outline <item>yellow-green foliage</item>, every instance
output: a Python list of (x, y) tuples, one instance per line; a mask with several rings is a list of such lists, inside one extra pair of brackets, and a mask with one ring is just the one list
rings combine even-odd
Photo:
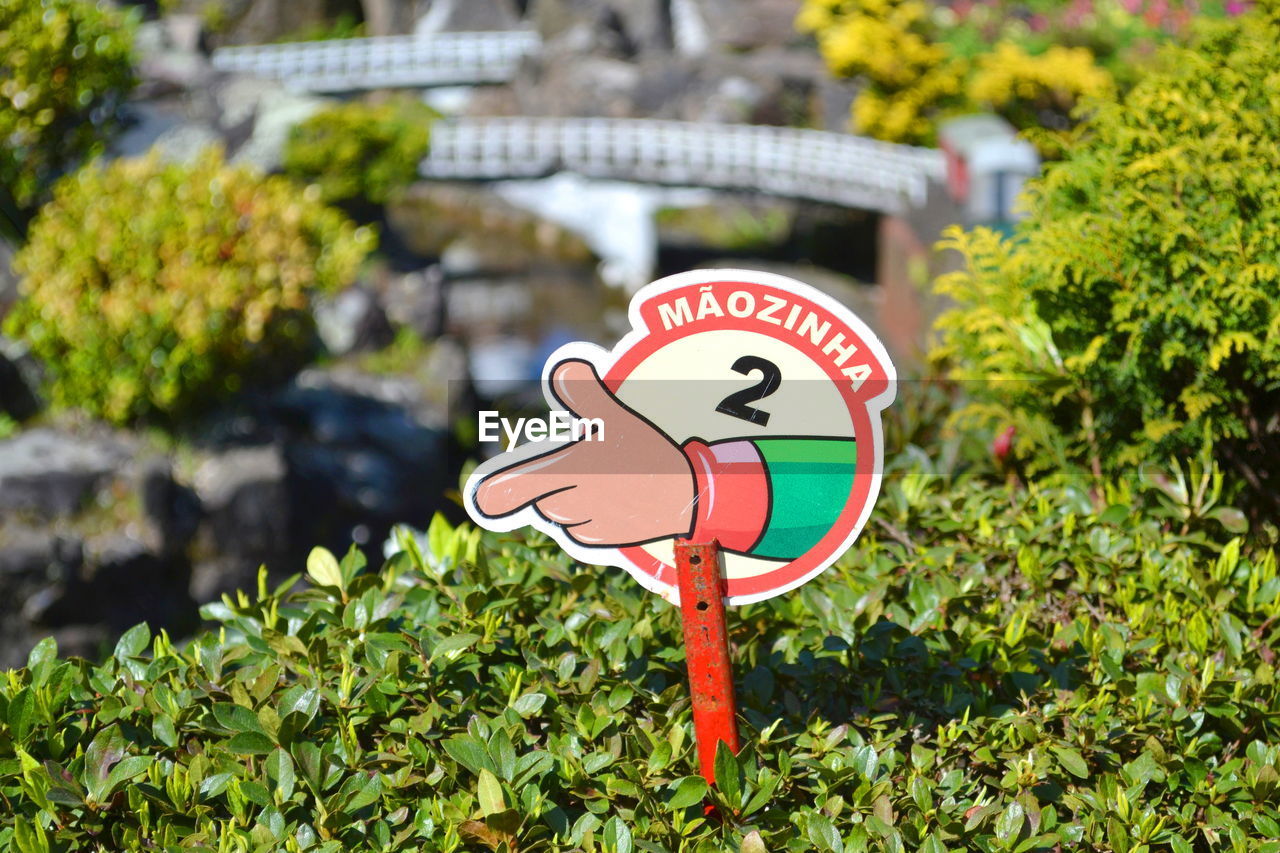
[(1221, 461), (1260, 491), (1280, 467), (1280, 147), (1280, 51), (1280, 26), (1257, 14), (1205, 27), (1194, 47), (1168, 49), (1160, 70), (1143, 78), (1122, 102), (1102, 105), (1061, 163), (1052, 165), (1031, 192), (1030, 217), (1009, 240), (984, 230), (949, 234), (948, 244), (966, 256), (967, 270), (945, 277), (939, 286), (959, 307), (942, 318), (940, 356), (953, 362), (955, 377), (975, 380), (973, 414), (998, 423), (1018, 423), (1025, 451), (1060, 447), (1068, 454), (1096, 460), (1096, 467), (1123, 467), (1153, 457), (1187, 453), (1209, 437)]
[(848, 76), (863, 75), (876, 84), (891, 89), (910, 87), (920, 77), (946, 60), (948, 52), (945, 47), (932, 41), (927, 34), (928, 6), (920, 0), (858, 0), (836, 4), (828, 0), (819, 0), (802, 9), (799, 24), (816, 32), (824, 59), (836, 73)]
[(284, 153), (284, 167), (287, 174), (302, 181), (317, 183), (325, 201), (342, 201), (360, 198), (377, 203), (384, 203), (392, 191), (416, 180), (419, 165), (429, 148), (431, 122), (439, 115), (425, 104), (405, 98), (376, 103), (350, 102), (325, 109), (294, 128)]
[(824, 59), (835, 73), (845, 76), (862, 76), (867, 85), (854, 104), (854, 130), (880, 138), (900, 142), (928, 142), (934, 134), (930, 112), (962, 92), (965, 63), (952, 57), (946, 46), (932, 39), (928, 5), (920, 0), (806, 0), (797, 19), (798, 28), (815, 33)]
[[(968, 81), (967, 92), (971, 102), (1003, 114), (1020, 128), (1043, 126), (1054, 132), (1068, 128), (1071, 111), (1081, 100), (1112, 98), (1115, 93), (1115, 85), (1110, 73), (1095, 63), (1092, 53), (1084, 47), (1051, 46), (1043, 54), (1033, 55), (1016, 43), (1005, 41), (996, 45), (992, 51), (979, 57), (973, 75)], [(1049, 139), (1040, 136), (1041, 145), (1049, 145)]]
[(957, 103), (964, 90), (964, 71), (967, 64), (961, 60), (952, 60), (923, 73), (910, 86), (891, 93), (871, 84), (861, 91), (853, 103), (853, 129), (858, 133), (889, 141), (918, 144), (933, 144), (936, 134), (935, 119), (939, 111)]
[(117, 109), (135, 82), (131, 67), (134, 18), (106, 5), (72, 0), (0, 0), (0, 198), (7, 194), (20, 207), (32, 206), (53, 179), (88, 155), (98, 152), (117, 123)]
[(1007, 40), (973, 59), (959, 54), (934, 22), (930, 4), (919, 0), (806, 0), (796, 20), (799, 29), (814, 33), (825, 61), (835, 74), (861, 78), (865, 84), (853, 105), (853, 130), (889, 141), (931, 144), (935, 139), (937, 118), (948, 112), (988, 109), (1001, 113), (1021, 129), (1046, 125), (1057, 131), (1068, 127), (1070, 112), (1083, 97), (1108, 95), (1114, 87), (1110, 73), (1096, 64), (1088, 48), (1052, 46), (1037, 54)]
[(376, 238), (283, 177), (263, 177), (247, 168), (226, 166), (219, 151), (211, 148), (189, 167), (163, 163), (153, 156), (91, 167), (58, 181), (52, 198), (32, 224), (28, 242), (15, 259), (24, 297), (6, 322), (7, 331), (28, 341), (50, 373), (52, 401), (121, 423), (147, 418), (173, 421), (239, 388), (245, 377), (289, 369), (311, 345), (311, 322), (307, 311), (311, 292), (331, 290), (349, 282)]

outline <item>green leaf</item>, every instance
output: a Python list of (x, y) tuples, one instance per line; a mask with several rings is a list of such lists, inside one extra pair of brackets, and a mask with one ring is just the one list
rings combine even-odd
[(1060, 764), (1070, 773), (1079, 778), (1088, 778), (1089, 774), (1088, 765), (1077, 750), (1067, 747), (1056, 746), (1051, 749), (1053, 753), (1058, 759)]
[(16, 818), (14, 825), (13, 841), (19, 853), (50, 853), (50, 848), (46, 834), (38, 821), (31, 823), (22, 818)]
[(150, 756), (131, 756), (123, 759), (114, 766), (106, 779), (103, 799), (109, 797), (125, 783), (147, 772), (154, 761)]
[(144, 622), (134, 626), (122, 635), (115, 646), (114, 657), (121, 661), (140, 656), (151, 642), (151, 633), (148, 625)]
[(235, 753), (252, 755), (256, 754), (265, 755), (272, 753), (276, 748), (275, 742), (268, 736), (260, 732), (242, 732), (235, 735), (227, 741), (226, 746), (228, 750)]
[(266, 770), (270, 777), (275, 780), (282, 802), (290, 799), (294, 790), (295, 782), (295, 774), (293, 760), (285, 750), (278, 748), (271, 753), (266, 762)]
[(768, 849), (763, 840), (762, 836), (758, 830), (752, 830), (745, 835), (740, 848), (739, 853), (768, 853)]
[(205, 777), (200, 783), (198, 793), (202, 799), (211, 800), (223, 794), (234, 777), (234, 773), (224, 772)]
[(167, 716), (162, 714), (155, 717), (152, 722), (152, 731), (153, 735), (156, 739), (167, 747), (172, 748), (177, 745), (177, 734), (173, 721)]
[(706, 781), (700, 776), (688, 776), (674, 783), (675, 792), (668, 804), (672, 809), (680, 809), (703, 802), (709, 790)]
[(879, 759), (875, 750), (869, 745), (864, 745), (853, 752), (851, 766), (864, 778), (869, 781), (874, 781), (877, 772)]
[(920, 846), (919, 853), (946, 853), (946, 848), (935, 833), (931, 833)]
[(602, 837), (606, 849), (615, 853), (631, 853), (633, 846), (632, 833), (628, 826), (618, 817), (614, 816), (605, 823), (602, 832)]
[(384, 788), (381, 775), (374, 772), (371, 777), (366, 780), (346, 804), (346, 810), (353, 812), (375, 803), (381, 798)]
[(292, 746), (292, 754), (296, 762), (297, 769), (301, 771), (302, 778), (306, 781), (312, 792), (317, 794), (321, 793), (324, 769), (323, 755), (319, 747), (315, 744), (308, 741), (301, 741)]
[(42, 639), (34, 646), (28, 655), (27, 668), (32, 673), (32, 686), (36, 688), (42, 687), (46, 682), (51, 668), (57, 657), (57, 644), (55, 638), (51, 636)]
[(716, 746), (716, 752), (714, 760), (714, 770), (716, 785), (725, 799), (735, 810), (741, 808), (742, 778), (742, 771), (733, 752), (724, 741), (719, 741)]
[(1008, 803), (996, 822), (995, 831), (997, 839), (1006, 844), (1018, 836), (1022, 829), (1025, 816), (1023, 806), (1015, 800)]
[(542, 709), (548, 697), (542, 693), (527, 693), (522, 695), (512, 704), (512, 708), (522, 717), (526, 719), (538, 713)]
[(430, 657), (433, 661), (442, 656), (467, 649), (479, 642), (482, 637), (471, 633), (454, 634), (441, 640), (432, 648)]
[(295, 685), (284, 692), (277, 709), (279, 715), (282, 719), (291, 713), (301, 713), (309, 722), (314, 719), (320, 708), (321, 697), (319, 691), (314, 688), (307, 688), (300, 685)]
[(466, 735), (453, 737), (443, 742), (444, 751), (457, 762), (475, 774), (479, 774), (483, 769), (495, 774), (497, 769), (483, 745), (470, 736)]
[(250, 709), (241, 705), (226, 703), (215, 703), (213, 707), (213, 713), (218, 724), (232, 732), (265, 734), (258, 716)]
[(487, 816), (504, 811), (507, 807), (501, 784), (493, 773), (486, 769), (482, 768), (479, 773), (478, 780), (478, 799), (483, 814)]
[(339, 563), (333, 554), (328, 550), (322, 547), (317, 547), (312, 549), (307, 559), (307, 574), (316, 585), (324, 587), (333, 587), (345, 592), (345, 583)]
[(9, 703), (7, 716), (9, 726), (16, 741), (20, 743), (25, 742), (28, 734), (36, 721), (36, 706), (35, 695), (30, 688), (22, 688)]
[(843, 853), (844, 848), (842, 839), (831, 820), (821, 813), (813, 813), (808, 818), (808, 836), (810, 840), (819, 850), (837, 853)]
[(112, 768), (125, 757), (125, 741), (118, 727), (113, 724), (97, 734), (86, 750), (84, 778), (85, 786), (90, 798), (97, 803), (104, 803), (110, 793), (108, 782)]

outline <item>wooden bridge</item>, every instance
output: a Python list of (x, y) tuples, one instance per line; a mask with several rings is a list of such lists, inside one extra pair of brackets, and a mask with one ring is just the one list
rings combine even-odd
[(461, 118), (437, 122), (433, 127), (430, 153), (420, 166), (424, 178), (493, 180), (542, 177), (562, 170), (593, 178), (731, 190), (754, 191), (894, 214), (925, 204), (930, 179), (940, 180), (945, 172), (942, 154), (935, 150), (890, 144), (846, 134), (780, 127), (632, 119), (515, 117), (511, 118)]

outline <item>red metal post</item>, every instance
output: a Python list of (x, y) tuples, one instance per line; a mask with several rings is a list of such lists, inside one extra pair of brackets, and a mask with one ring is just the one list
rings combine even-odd
[(717, 743), (723, 740), (735, 753), (739, 748), (735, 699), (723, 600), (724, 585), (721, 577), (718, 542), (698, 544), (676, 539), (675, 553), (695, 731), (702, 774), (709, 784), (715, 784), (714, 763)]

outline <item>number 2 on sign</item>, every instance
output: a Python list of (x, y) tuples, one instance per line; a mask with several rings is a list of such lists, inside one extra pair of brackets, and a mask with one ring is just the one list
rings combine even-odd
[(761, 400), (775, 392), (780, 385), (781, 373), (777, 365), (763, 358), (749, 355), (738, 358), (731, 367), (734, 371), (743, 375), (749, 375), (754, 371), (761, 372), (761, 379), (756, 384), (726, 396), (717, 407), (715, 411), (734, 417), (742, 419), (762, 427), (767, 426), (770, 417), (769, 413), (747, 404)]

